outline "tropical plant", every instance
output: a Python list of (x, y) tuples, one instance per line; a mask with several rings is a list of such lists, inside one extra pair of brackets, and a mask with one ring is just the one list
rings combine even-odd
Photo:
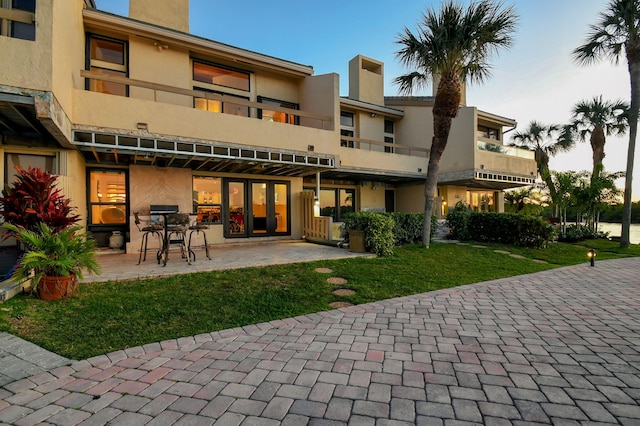
[(502, 4), (486, 0), (472, 1), (466, 9), (460, 4), (449, 0), (442, 5), (440, 11), (429, 9), (424, 13), (415, 34), (405, 27), (403, 32), (399, 36), (397, 42), (401, 47), (396, 56), (403, 65), (412, 69), (410, 73), (398, 77), (393, 81), (399, 85), (400, 92), (407, 94), (438, 80), (433, 110), (434, 134), (431, 143), (428, 168), (425, 183), (425, 213), (423, 223), (423, 245), (429, 248), (432, 210), (435, 202), (440, 160), (447, 144), (452, 122), (457, 115), (462, 98), (462, 87), (467, 82), (483, 82), (489, 75), (489, 66), (487, 62), (491, 54), (500, 48), (512, 46), (512, 36), (517, 20), (513, 7), (502, 8)]
[(72, 214), (74, 207), (70, 206), (70, 200), (63, 195), (60, 188), (56, 186), (57, 176), (37, 168), (29, 167), (27, 171), (16, 165), (16, 181), (10, 186), (2, 190), (2, 197), (0, 197), (0, 204), (2, 208), (0, 215), (6, 222), (28, 230), (35, 230), (38, 223), (44, 223), (55, 231), (64, 229), (79, 221), (79, 215)]
[(557, 207), (559, 212), (560, 224), (560, 233), (561, 235), (565, 233), (567, 228), (567, 214), (569, 207), (576, 205), (576, 190), (577, 183), (582, 175), (574, 171), (568, 171), (566, 172), (554, 172), (552, 177), (557, 197)]
[(538, 122), (534, 120), (529, 123), (529, 127), (521, 132), (516, 132), (512, 137), (512, 144), (530, 150), (534, 152), (538, 173), (541, 179), (547, 184), (552, 202), (557, 205), (558, 197), (552, 178), (551, 172), (549, 168), (549, 159), (557, 153), (571, 149), (574, 145), (570, 127), (553, 124), (547, 125)]
[(590, 25), (590, 30), (585, 43), (574, 50), (573, 55), (577, 62), (584, 65), (590, 65), (602, 59), (608, 59), (618, 64), (622, 55), (626, 58), (630, 78), (631, 96), (629, 112), (629, 140), (627, 158), (621, 238), (620, 242), (621, 248), (628, 248), (630, 243), (630, 233), (632, 198), (632, 179), (637, 131), (640, 105), (640, 0), (610, 0), (606, 9), (600, 15), (600, 20), (594, 25)]
[(529, 215), (540, 215), (543, 208), (539, 192), (535, 191), (533, 186), (504, 191), (505, 211), (515, 213)]
[(13, 233), (25, 246), (27, 251), (21, 258), (13, 275), (18, 281), (33, 277), (32, 289), (36, 290), (41, 278), (45, 276), (64, 277), (74, 274), (79, 278), (83, 278), (83, 269), (93, 273), (100, 273), (100, 267), (95, 256), (96, 243), (88, 234), (78, 232), (83, 228), (79, 226), (71, 226), (61, 230), (55, 230), (43, 222), (36, 224), (33, 230), (19, 227), (6, 222), (3, 227)]
[(593, 162), (592, 179), (597, 179), (600, 173), (603, 169), (603, 160), (605, 157), (605, 145), (607, 136), (612, 136), (623, 135), (628, 128), (628, 114), (629, 104), (621, 100), (613, 101), (604, 101), (601, 95), (589, 100), (582, 100), (573, 107), (571, 124), (575, 130), (579, 140), (585, 142), (588, 135), (593, 153)]

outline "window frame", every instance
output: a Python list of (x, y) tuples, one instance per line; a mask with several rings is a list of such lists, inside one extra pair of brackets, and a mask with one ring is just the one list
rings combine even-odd
[[(384, 123), (384, 143), (395, 143), (395, 121), (385, 118)], [(385, 146), (383, 150), (387, 153), (394, 153), (395, 149), (392, 147)], [(390, 124), (390, 133), (388, 130), (387, 124)]]
[[(32, 41), (36, 41), (36, 24), (35, 17), (37, 5), (36, 0), (33, 0), (33, 8), (26, 8), (16, 7), (16, 0), (0, 0), (0, 36), (5, 36), (12, 38), (23, 40)], [(16, 26), (22, 29), (16, 36)], [(23, 31), (29, 27), (29, 32)]]
[[(257, 96), (257, 103), (263, 103), (266, 105), (270, 105), (283, 108), (287, 108), (295, 110), (299, 110), (299, 104), (293, 102), (285, 101), (278, 99), (261, 96)], [(285, 114), (285, 122), (277, 121), (271, 121), (280, 123), (285, 124), (300, 125), (300, 117), (297, 115), (286, 113), (282, 113)], [(269, 109), (265, 108), (259, 108), (257, 112), (258, 116), (258, 119), (263, 119), (263, 110), (270, 111)], [(267, 103), (272, 101), (272, 104)]]
[[(191, 57), (191, 61), (192, 77), (193, 85), (204, 84), (208, 85), (212, 87), (218, 87), (233, 90), (240, 92), (247, 93), (252, 93), (251, 73), (248, 71), (200, 59)], [(195, 65), (196, 63), (211, 67), (218, 68), (224, 70), (230, 71), (246, 75), (247, 81), (247, 89), (244, 89), (217, 83), (201, 80), (196, 79)]]
[[(202, 111), (211, 112), (217, 112), (215, 111), (211, 111), (208, 109), (204, 110), (196, 107), (196, 99), (203, 99), (208, 102), (210, 101), (221, 102), (221, 109), (220, 113), (239, 116), (242, 117), (251, 117), (251, 109), (249, 106), (241, 105), (242, 106), (247, 108), (247, 114), (245, 115), (232, 114), (228, 112), (225, 112), (225, 103), (233, 104), (233, 102), (229, 101), (222, 101), (212, 100), (204, 98), (193, 96), (193, 107)], [(248, 101), (251, 100), (247, 97), (240, 96), (233, 94), (205, 88), (201, 87), (193, 86), (193, 91), (200, 91), (222, 95), (231, 98), (237, 98), (243, 100)], [(237, 105), (241, 104), (234, 104)]]
[[(9, 160), (9, 157), (16, 155), (26, 159), (35, 157), (45, 159), (44, 161), (52, 161), (52, 170), (42, 170), (52, 174), (53, 175), (59, 175), (59, 156), (53, 153), (49, 154), (35, 154), (20, 152), (4, 152), (4, 179), (5, 185), (11, 185), (15, 180), (15, 176), (16, 176), (14, 167), (9, 166), (10, 161), (15, 166), (14, 162)], [(20, 167), (27, 171), (29, 167), (34, 167), (30, 164), (20, 164)]]
[[(196, 220), (198, 223), (210, 225), (223, 225), (223, 200), (222, 187), (224, 179), (221, 177), (216, 176), (192, 175), (192, 194), (194, 195), (193, 199), (192, 208), (193, 209), (192, 213), (196, 215)], [(196, 202), (195, 179), (218, 179), (220, 186), (219, 203), (209, 202), (202, 203)], [(213, 217), (215, 218), (215, 211), (217, 207), (217, 220), (200, 220), (199, 213), (200, 215), (199, 208), (201, 207), (211, 209), (205, 213), (213, 213)], [(209, 214), (208, 219), (212, 218), (212, 214)]]
[[(95, 68), (96, 69), (114, 72), (124, 74), (125, 77), (129, 77), (129, 41), (106, 36), (99, 34), (87, 32), (86, 35), (85, 58), (85, 69), (90, 71)], [(92, 58), (92, 41), (96, 39), (99, 40), (104, 40), (109, 42), (121, 44), (123, 48), (123, 64), (119, 64)], [(85, 90), (89, 91), (93, 91), (97, 93), (110, 94), (120, 96), (129, 97), (129, 85), (124, 85), (125, 91), (124, 95), (102, 92), (91, 90), (91, 78), (85, 78)], [(118, 83), (110, 83), (113, 84), (120, 84)]]
[[(340, 130), (341, 136), (355, 137), (356, 129), (356, 114), (352, 112), (348, 111), (340, 111)], [(355, 148), (355, 142), (342, 139), (340, 141), (340, 147)], [(352, 124), (350, 125), (343, 122), (343, 117), (347, 117), (350, 116)]]

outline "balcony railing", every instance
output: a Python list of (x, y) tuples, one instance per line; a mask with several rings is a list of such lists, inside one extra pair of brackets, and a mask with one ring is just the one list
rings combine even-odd
[(349, 148), (364, 149), (372, 151), (374, 147), (385, 147), (379, 152), (383, 152), (423, 157), (429, 158), (429, 148), (420, 147), (377, 141), (366, 139), (358, 138), (342, 135), (340, 137), (341, 141), (341, 145)]
[(322, 129), (331, 128), (324, 123), (330, 123), (333, 119), (329, 116), (323, 115), (262, 103), (249, 101), (235, 97), (198, 90), (185, 89), (181, 88), (118, 76), (111, 76), (100, 73), (85, 70), (81, 70), (80, 75), (84, 78), (122, 84), (135, 87), (149, 89), (154, 91), (154, 101), (158, 91), (182, 95), (197, 98), (204, 98), (210, 100), (215, 100), (221, 102), (226, 102), (251, 108), (262, 109), (284, 113), (300, 117), (301, 126)]
[(526, 149), (510, 146), (506, 146), (483, 141), (477, 141), (477, 145), (478, 149), (485, 151), (493, 152), (516, 157), (534, 160), (535, 156), (534, 152)]

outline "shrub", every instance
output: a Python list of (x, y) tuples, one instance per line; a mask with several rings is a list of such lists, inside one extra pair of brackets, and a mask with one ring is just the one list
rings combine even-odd
[(564, 242), (576, 242), (583, 241), (589, 239), (604, 239), (608, 238), (608, 233), (598, 231), (594, 231), (588, 227), (580, 224), (571, 224), (565, 230), (564, 234), (560, 234), (558, 240)]
[(452, 238), (463, 240), (472, 240), (482, 242), (494, 242), (532, 247), (542, 247), (546, 245), (554, 238), (555, 232), (554, 228), (540, 217), (534, 216), (527, 216), (511, 213), (500, 213), (472, 212), (461, 210), (454, 210), (447, 215), (447, 221), (450, 228)]
[(365, 249), (369, 250), (375, 253), (379, 256), (389, 256), (393, 254), (394, 240), (394, 236), (393, 232), (394, 226), (394, 222), (391, 217), (383, 213), (367, 212), (360, 212), (356, 213), (350, 213), (344, 217), (342, 231), (348, 241), (348, 231), (355, 230), (365, 231)]
[[(391, 212), (389, 213), (383, 213), (393, 218), (395, 223), (393, 231), (395, 245), (412, 244), (422, 242), (424, 213), (405, 213)], [(437, 231), (438, 222), (437, 217), (432, 215), (431, 228), (431, 238), (433, 239)]]

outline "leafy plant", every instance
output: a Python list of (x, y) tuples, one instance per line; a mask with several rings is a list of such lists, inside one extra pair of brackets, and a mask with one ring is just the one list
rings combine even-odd
[(383, 213), (369, 212), (360, 212), (356, 213), (350, 213), (344, 217), (342, 230), (348, 241), (348, 232), (352, 230), (365, 231), (365, 248), (375, 253), (379, 256), (389, 256), (393, 254), (394, 240), (394, 236), (393, 231), (395, 223), (391, 217)]
[(57, 176), (37, 168), (29, 167), (27, 171), (16, 165), (17, 179), (10, 187), (3, 189), (0, 199), (1, 210), (0, 215), (6, 222), (14, 225), (19, 228), (23, 228), (34, 231), (39, 223), (44, 223), (55, 232), (67, 228), (80, 220), (79, 216), (72, 213), (74, 207), (69, 206), (71, 201), (62, 194), (61, 189), (56, 186)]
[(16, 238), (24, 244), (27, 251), (18, 262), (18, 266), (13, 275), (17, 280), (23, 280), (34, 276), (33, 284), (34, 290), (43, 276), (67, 276), (74, 274), (81, 278), (84, 269), (94, 273), (100, 273), (100, 266), (95, 257), (96, 242), (88, 234), (78, 232), (83, 228), (79, 226), (71, 226), (61, 230), (55, 230), (43, 222), (36, 224), (34, 230), (25, 229), (6, 222), (3, 227), (15, 234)]

